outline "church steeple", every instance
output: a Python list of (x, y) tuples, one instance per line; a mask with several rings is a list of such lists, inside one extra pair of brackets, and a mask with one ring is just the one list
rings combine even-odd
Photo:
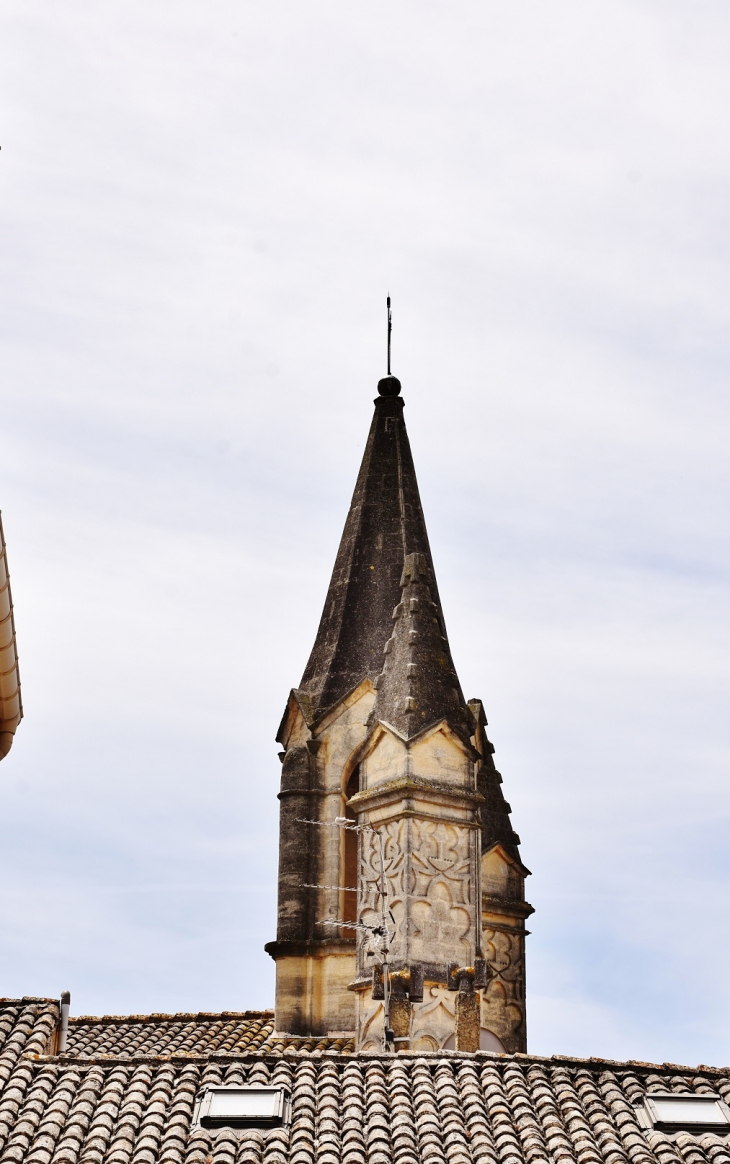
[[(382, 913), (379, 845), (385, 855), (389, 915), (395, 920), (389, 955), (398, 1014), (398, 1049), (434, 1049), (453, 1045), (524, 1051), (524, 921), (531, 911), (523, 896), (525, 874), (486, 732), (486, 719), (479, 701), (465, 702), (452, 660), (404, 418), (400, 381), (390, 373), (379, 382), (375, 411), (313, 649), (299, 688), (292, 691), (277, 738), (282, 743), (279, 888), (277, 940), (266, 947), (277, 963), (276, 1029), (302, 1037), (354, 1030), (359, 1048), (382, 1045), (383, 1007), (373, 983), (373, 951), (367, 929)], [(483, 994), (465, 999), (461, 1012), (452, 992), (458, 980), (467, 989), (477, 965), (490, 967), (477, 975)], [(336, 827), (347, 816), (358, 831)]]
[(443, 715), (468, 736), (471, 717), (459, 685), (450, 652), (419, 492), (404, 417), (400, 382), (392, 375), (380, 381), (373, 420), (331, 579), (315, 643), (298, 692), (315, 719), (367, 678), (378, 688), (377, 714), (410, 734)]

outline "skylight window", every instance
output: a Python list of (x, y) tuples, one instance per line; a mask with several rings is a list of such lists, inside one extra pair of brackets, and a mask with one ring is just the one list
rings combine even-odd
[(717, 1095), (709, 1095), (674, 1093), (652, 1093), (646, 1095), (642, 1106), (637, 1113), (641, 1126), (647, 1130), (654, 1129), (669, 1133), (683, 1131), (696, 1133), (711, 1132), (722, 1135), (730, 1134), (730, 1107)]
[(288, 1123), (290, 1105), (288, 1092), (284, 1088), (253, 1086), (224, 1086), (207, 1088), (198, 1102), (194, 1123), (198, 1126), (209, 1129), (278, 1127)]

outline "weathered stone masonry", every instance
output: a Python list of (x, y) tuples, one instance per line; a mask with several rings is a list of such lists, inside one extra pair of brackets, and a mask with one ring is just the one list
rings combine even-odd
[[(390, 375), (380, 382), (373, 420), (313, 649), (299, 688), (292, 691), (277, 739), (282, 743), (278, 938), (266, 947), (277, 962), (276, 1025), (279, 1032), (306, 1037), (354, 1031), (358, 1048), (376, 1048), (382, 1040), (382, 1002), (374, 995), (367, 939), (341, 923), (373, 920), (379, 911), (379, 863), (374, 852), (375, 834), (303, 824), (304, 820), (330, 822), (345, 815), (376, 830), (384, 840), (389, 901), (397, 928), (390, 953), (396, 988), (416, 965), (424, 979), (422, 1000), (398, 1003), (401, 1049), (436, 1050), (455, 1046), (458, 1006), (481, 1026), (481, 1045), (489, 1049), (526, 1050), (524, 923), (532, 908), (524, 902), (524, 868), (494, 762), (481, 702), (465, 701), (452, 660), (404, 418), (399, 381)], [(474, 1002), (448, 988), (449, 966), (471, 967), (482, 957), (489, 963), (489, 981)]]

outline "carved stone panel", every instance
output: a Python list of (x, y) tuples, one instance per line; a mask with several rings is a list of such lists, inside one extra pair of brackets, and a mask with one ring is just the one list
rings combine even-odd
[(526, 1050), (524, 933), (486, 926), (483, 935), (485, 952), (492, 974), (482, 1000), (482, 1026), (490, 1030), (500, 1039), (509, 1054)]
[[(472, 963), (478, 948), (478, 888), (476, 884), (477, 832), (459, 823), (407, 817), (390, 821), (380, 826), (379, 833), (361, 833), (359, 892), (359, 919), (367, 925), (378, 925), (381, 913), (381, 881), (379, 835), (383, 841), (385, 881), (389, 908), (395, 920), (396, 932), (390, 950), (390, 961), (396, 964), (419, 962), (445, 965), (456, 960), (464, 966)], [(367, 935), (361, 934), (358, 946), (358, 973), (368, 975), (374, 960), (367, 954), (372, 945)]]
[[(381, 839), (383, 847), (383, 863), (385, 890), (388, 907), (395, 919), (396, 934), (391, 951), (391, 959), (402, 957), (400, 951), (406, 948), (406, 881), (408, 837), (408, 821), (399, 818), (381, 826), (378, 834), (367, 832), (360, 833), (358, 892), (358, 917), (360, 922), (368, 927), (380, 925), (382, 912)], [(373, 963), (373, 943), (369, 936), (360, 932), (358, 943), (358, 973), (368, 975), (371, 971)]]
[(456, 1002), (456, 994), (448, 991), (445, 986), (431, 985), (425, 990), (423, 1003), (415, 1005), (412, 1024), (411, 1049), (417, 1051), (440, 1050), (454, 1034), (456, 1022), (455, 1010)]
[[(453, 1044), (455, 1029), (455, 995), (439, 984), (426, 984), (423, 1003), (413, 1003), (409, 1047), (410, 1051), (438, 1051), (450, 1040)], [(383, 1029), (384, 1015), (382, 1002), (372, 1000), (369, 989), (358, 993), (357, 1020), (357, 1049), (362, 1050), (381, 1050), (383, 1043)]]

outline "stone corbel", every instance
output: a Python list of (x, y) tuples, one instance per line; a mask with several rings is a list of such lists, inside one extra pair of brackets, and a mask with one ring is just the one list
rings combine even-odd
[(490, 974), (488, 963), (483, 959), (476, 959), (473, 967), (462, 967), (457, 963), (451, 963), (448, 968), (447, 985), (449, 991), (457, 992), (456, 1005), (455, 1042), (457, 1051), (466, 1052), (477, 1052), (480, 1046), (481, 1010), (480, 998), (477, 991), (486, 988)]

